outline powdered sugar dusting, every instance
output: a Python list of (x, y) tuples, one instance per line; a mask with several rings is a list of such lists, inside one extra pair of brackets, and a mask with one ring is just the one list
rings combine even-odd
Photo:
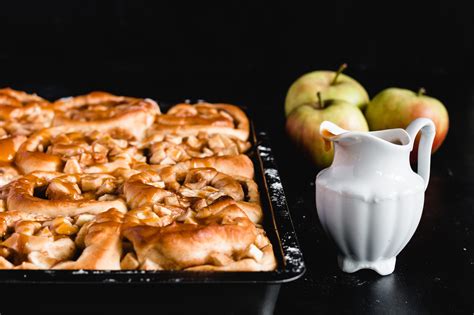
[(283, 189), (283, 187), (281, 183), (279, 182), (274, 182), (271, 186), (272, 189), (279, 190)]
[(303, 261), (302, 254), (299, 248), (295, 247), (288, 247), (283, 250), (285, 250), (285, 254), (284, 258), (286, 263), (289, 264), (293, 265), (295, 267), (294, 271), (296, 272), (300, 272), (304, 269), (303, 265)]
[(279, 178), (279, 175), (277, 170), (273, 168), (267, 168), (269, 169), (265, 169), (265, 174), (267, 179), (267, 183), (270, 191), (271, 200), (279, 207), (284, 207), (285, 205), (285, 197), (283, 187)]
[(268, 168), (266, 169), (265, 170), (265, 175), (267, 175), (267, 177), (273, 181), (278, 181), (279, 177), (278, 171), (276, 169), (272, 168)]
[(300, 249), (297, 245), (296, 240), (291, 233), (285, 233), (282, 238), (282, 246), (284, 253), (284, 257), (286, 265), (291, 265), (295, 272), (299, 272), (303, 271), (304, 267), (303, 257), (302, 253)]
[[(286, 203), (286, 199), (283, 187), (272, 152), (271, 148), (261, 143), (257, 148), (264, 167), (264, 173), (267, 186), (271, 201), (276, 217), (282, 220), (287, 221), (286, 224), (291, 224), (291, 217)], [(283, 256), (285, 263), (287, 269), (299, 274), (304, 271), (305, 267), (302, 253), (299, 247), (293, 230), (288, 230), (279, 235), (281, 236), (280, 240), (283, 252)]]
[(80, 269), (81, 270), (73, 271), (72, 273), (73, 275), (84, 274), (88, 274), (88, 271)]
[(117, 282), (117, 280), (112, 278), (109, 278), (102, 281), (105, 283), (113, 283)]
[(258, 147), (259, 153), (263, 160), (273, 162), (273, 157), (271, 154), (271, 150), (269, 147), (262, 145), (258, 145)]

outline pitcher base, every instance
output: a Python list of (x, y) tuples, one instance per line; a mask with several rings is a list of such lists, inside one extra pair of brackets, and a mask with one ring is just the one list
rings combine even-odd
[(375, 271), (379, 274), (385, 276), (383, 275), (388, 275), (392, 273), (395, 269), (396, 257), (393, 257), (388, 259), (384, 259), (372, 262), (364, 261), (356, 261), (346, 257), (338, 256), (338, 263), (341, 270), (348, 273), (352, 273), (362, 269), (370, 269)]

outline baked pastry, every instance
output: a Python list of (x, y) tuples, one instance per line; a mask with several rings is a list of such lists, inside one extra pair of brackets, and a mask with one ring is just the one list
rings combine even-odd
[(147, 206), (158, 207), (157, 212), (164, 212), (167, 216), (172, 213), (175, 218), (187, 211), (197, 212), (224, 197), (229, 197), (239, 206), (254, 223), (260, 223), (262, 216), (258, 187), (252, 179), (239, 176), (230, 176), (211, 168), (197, 168), (189, 170), (185, 173), (175, 173), (171, 167), (160, 171), (147, 171), (131, 176), (124, 184), (123, 192), (128, 204), (131, 209)]
[(197, 270), (242, 270), (254, 271), (274, 269), (276, 264), (271, 245), (263, 231), (254, 224), (261, 222), (262, 213), (259, 203), (258, 187), (252, 179), (227, 175), (212, 168), (193, 168), (184, 173), (175, 173), (172, 166), (158, 172), (146, 171), (132, 176), (124, 183), (124, 194), (129, 205), (133, 210), (126, 213), (123, 234), (132, 244), (133, 249), (128, 251), (121, 264), (123, 269), (182, 269), (193, 268)]
[(45, 129), (37, 132), (29, 137), (27, 141), (22, 145), (16, 155), (15, 163), (24, 175), (34, 171), (52, 171), (63, 172), (68, 174), (83, 173), (105, 173), (112, 172), (120, 168), (130, 168), (134, 163), (145, 162), (146, 158), (136, 144), (136, 140), (126, 137), (120, 132), (116, 133), (113, 129), (109, 132), (100, 132), (95, 130), (87, 131), (75, 131), (75, 128), (71, 128), (64, 126)]
[(211, 104), (205, 102), (192, 105), (184, 103), (175, 105), (168, 110), (166, 114), (157, 116), (155, 123), (148, 133), (150, 135), (163, 135), (172, 134), (182, 136), (195, 136), (200, 132), (204, 132), (208, 134), (218, 134), (238, 139), (242, 141), (247, 141), (249, 136), (249, 122), (247, 116), (239, 107), (228, 104)]
[(215, 156), (203, 158), (195, 158), (172, 165), (136, 165), (135, 169), (142, 170), (152, 169), (160, 171), (162, 176), (176, 176), (181, 177), (186, 174), (189, 170), (197, 168), (213, 168), (220, 172), (233, 176), (240, 176), (250, 178), (254, 178), (254, 167), (250, 158), (246, 155), (241, 154), (234, 156)]
[(0, 89), (0, 187), (7, 184), (20, 176), (20, 172), (12, 163), (18, 149), (31, 133), (51, 125), (54, 114), (49, 102), (35, 94), (29, 94), (25, 92), (14, 90), (10, 88)]
[(145, 145), (149, 153), (149, 164), (171, 165), (194, 158), (203, 158), (213, 156), (238, 155), (246, 152), (250, 147), (248, 140), (249, 132), (249, 122), (244, 112), (236, 106), (227, 104), (218, 104), (200, 103), (195, 105), (185, 104), (179, 104), (172, 107), (166, 114), (157, 116), (154, 126), (148, 131)]
[(93, 92), (89, 94), (73, 97), (61, 98), (53, 103), (53, 107), (56, 112), (53, 123), (54, 126), (67, 126), (76, 128), (78, 130), (86, 130), (90, 131), (94, 130), (102, 132), (117, 129), (127, 135), (136, 139), (142, 139), (146, 131), (152, 124), (156, 115), (160, 114), (160, 109), (157, 103), (150, 99), (142, 99), (129, 97), (119, 96), (104, 92)]
[(0, 213), (0, 236), (3, 241), (0, 247), (0, 269), (120, 269), (121, 245), (120, 231), (123, 214), (115, 209), (111, 209), (96, 216), (89, 214), (83, 214), (72, 217), (51, 217), (18, 211), (9, 211)]
[(74, 254), (76, 247), (71, 237), (76, 234), (79, 229), (75, 222), (83, 221), (83, 218), (77, 220), (67, 217), (52, 218), (52, 217), (18, 211), (9, 211), (0, 213), (0, 236), (2, 241), (0, 248), (0, 269), (49, 269), (56, 263), (61, 260), (71, 258)]
[(14, 164), (12, 163), (19, 148), (22, 144), (28, 137), (21, 135), (17, 135), (15, 136), (10, 136), (0, 139), (0, 187), (5, 185), (12, 181), (20, 176), (20, 172)]
[(8, 211), (18, 211), (53, 217), (60, 216), (75, 216), (83, 213), (96, 214), (115, 208), (119, 211), (126, 212), (127, 208), (125, 202), (119, 194), (119, 188), (122, 180), (110, 174), (65, 174), (54, 172), (35, 172), (20, 178), (3, 188), (6, 196), (6, 203)]
[(4, 186), (17, 179), (21, 176), (21, 175), (17, 168), (14, 166), (10, 164), (6, 163), (0, 163), (0, 187)]
[(10, 88), (0, 89), (0, 139), (9, 136), (24, 135), (28, 135), (35, 131), (48, 127), (51, 125), (54, 114), (54, 112), (49, 102), (35, 94), (31, 94), (21, 91), (14, 90)]
[(80, 248), (84, 249), (77, 260), (62, 262), (54, 266), (54, 269), (95, 269), (116, 270), (120, 269), (120, 259), (122, 255), (122, 251), (121, 230), (123, 218), (123, 213), (112, 208), (105, 212), (99, 214), (92, 220), (84, 224), (75, 239), (75, 244)]
[(260, 199), (257, 184), (250, 178), (236, 175), (232, 176), (219, 172), (213, 168), (200, 168), (188, 169), (187, 172), (178, 172), (172, 167), (161, 169), (160, 173), (167, 190), (175, 192), (180, 196), (192, 200), (191, 210), (198, 211), (210, 205), (222, 197), (230, 197), (246, 214), (253, 223), (260, 223), (262, 217), (262, 213), (260, 205)]
[(251, 146), (249, 142), (225, 135), (221, 134), (209, 134), (200, 130), (196, 135), (178, 136), (180, 135), (158, 133), (148, 137), (145, 142), (145, 147), (148, 153), (148, 160), (150, 164), (165, 165), (171, 165), (194, 158), (202, 158), (214, 156), (225, 156), (238, 155), (246, 152)]
[[(152, 100), (118, 96), (102, 92), (61, 99), (51, 104), (38, 96), (5, 88), (0, 95), (0, 269), (181, 270), (208, 271), (264, 271), (276, 269), (276, 262), (272, 246), (261, 225), (263, 216), (258, 187), (254, 180), (254, 164), (245, 153), (249, 148), (249, 122), (244, 112), (236, 106), (225, 104), (178, 104), (162, 115), (157, 104)], [(32, 114), (26, 113), (28, 108), (36, 108)]]
[(32, 103), (33, 102), (37, 102), (41, 103), (43, 102), (47, 102), (46, 100), (36, 94), (29, 94), (23, 91), (16, 90), (9, 88), (3, 88), (1, 89), (0, 90), (0, 99), (3, 99), (2, 103), (11, 103), (13, 107), (14, 106), (21, 106), (24, 104)]
[(179, 223), (175, 222), (164, 227), (139, 224), (129, 224), (124, 227), (123, 234), (132, 244), (135, 255), (128, 255), (131, 262), (136, 256), (136, 262), (130, 265), (135, 266), (139, 269), (152, 270), (168, 269), (175, 270), (191, 269), (196, 270), (215, 270), (256, 271), (271, 270), (275, 268), (276, 264), (271, 245), (261, 229), (257, 228), (237, 205), (224, 202), (217, 202), (210, 206), (200, 215), (195, 218), (196, 224)]

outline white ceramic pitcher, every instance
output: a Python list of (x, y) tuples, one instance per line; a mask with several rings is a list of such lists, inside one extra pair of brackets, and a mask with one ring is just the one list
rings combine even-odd
[[(323, 137), (334, 144), (335, 153), (332, 165), (318, 173), (316, 180), (316, 200), (318, 216), (323, 227), (336, 244), (339, 251), (338, 262), (341, 269), (350, 273), (362, 269), (372, 269), (382, 275), (387, 275), (394, 272), (396, 257), (412, 237), (420, 221), (424, 202), (424, 193), (429, 181), (431, 150), (436, 128), (430, 119), (420, 118), (413, 121), (406, 129), (393, 129), (371, 132), (354, 132), (345, 130), (328, 121), (323, 122), (320, 127), (320, 132)], [(412, 171), (409, 160), (416, 136), (420, 129), (422, 133), (419, 144), (418, 157), (418, 174)]]

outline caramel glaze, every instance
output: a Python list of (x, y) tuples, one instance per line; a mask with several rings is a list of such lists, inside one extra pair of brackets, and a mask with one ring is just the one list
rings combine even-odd
[(0, 162), (10, 162), (13, 160), (16, 153), (14, 142), (13, 138), (9, 137), (0, 140)]
[(18, 150), (21, 144), (26, 141), (27, 138), (24, 136), (11, 136), (1, 139), (0, 140), (0, 162), (7, 163), (9, 163), (13, 161)]

